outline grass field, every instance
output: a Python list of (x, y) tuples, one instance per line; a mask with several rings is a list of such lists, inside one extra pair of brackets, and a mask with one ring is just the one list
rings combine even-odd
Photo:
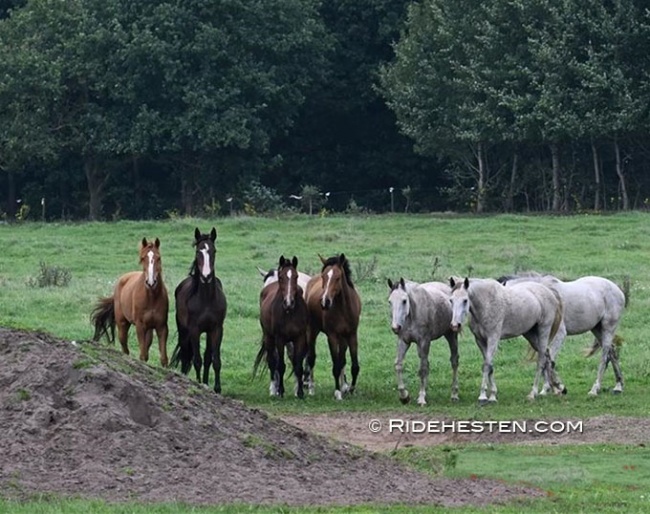
[[(620, 284), (629, 276), (631, 284), (631, 300), (618, 333), (623, 337), (621, 359), (626, 391), (618, 397), (607, 392), (615, 383), (610, 369), (605, 376), (603, 393), (595, 399), (587, 396), (596, 374), (597, 359), (582, 356), (592, 339), (586, 335), (569, 338), (558, 360), (558, 370), (570, 392), (567, 396), (542, 398), (532, 404), (526, 400), (534, 373), (534, 363), (528, 359), (527, 343), (521, 338), (502, 342), (494, 366), (499, 389), (499, 404), (483, 409), (477, 405), (481, 360), (469, 329), (460, 336), (460, 403), (449, 402), (451, 376), (446, 341), (432, 344), (427, 413), (459, 419), (577, 419), (606, 414), (648, 417), (647, 398), (650, 370), (647, 318), (650, 306), (650, 214), (633, 213), (604, 216), (584, 214), (570, 217), (515, 216), (469, 217), (442, 215), (345, 217), (229, 218), (210, 220), (185, 219), (154, 222), (1, 225), (0, 230), (0, 325), (45, 331), (75, 341), (92, 337), (89, 314), (97, 297), (109, 295), (119, 274), (137, 269), (137, 246), (142, 237), (160, 237), (165, 281), (171, 293), (187, 272), (194, 254), (191, 244), (196, 225), (204, 232), (217, 226), (217, 272), (224, 285), (229, 305), (222, 351), (222, 394), (275, 413), (359, 411), (420, 413), (416, 405), (399, 405), (394, 377), (395, 337), (389, 330), (386, 279), (444, 280), (451, 275), (491, 277), (523, 270), (538, 270), (569, 279), (591, 274), (605, 276)], [(319, 270), (318, 254), (328, 256), (344, 252), (350, 261), (363, 306), (359, 337), (361, 371), (357, 393), (341, 402), (334, 402), (329, 356), (323, 336), (319, 339), (315, 396), (300, 401), (295, 398), (269, 399), (267, 378), (252, 378), (252, 365), (260, 340), (258, 296), (262, 281), (255, 267), (273, 268), (281, 254), (300, 257), (299, 270), (312, 274)], [(458, 447), (457, 465), (439, 467), (435, 472), (453, 476), (478, 474), (512, 480), (526, 479), (552, 492), (547, 500), (532, 502), (527, 507), (540, 512), (594, 510), (648, 511), (649, 505), (647, 450), (617, 446), (532, 448), (527, 447)], [(71, 277), (69, 286), (40, 288), (29, 285), (38, 274), (40, 262), (69, 269)], [(397, 456), (431, 471), (431, 462), (446, 462), (440, 448), (416, 452), (400, 450)], [(417, 352), (412, 348), (406, 359), (407, 383), (413, 395), (417, 388)], [(169, 353), (176, 344), (176, 332), (171, 312)], [(518, 512), (521, 506), (510, 506), (489, 511)], [(158, 365), (158, 352), (153, 344), (151, 365)], [(74, 511), (74, 503), (65, 502), (60, 511)], [(133, 330), (129, 344), (134, 351), (137, 347)], [(162, 505), (158, 511), (148, 506), (146, 512), (167, 512)], [(634, 472), (622, 473), (634, 461)]]

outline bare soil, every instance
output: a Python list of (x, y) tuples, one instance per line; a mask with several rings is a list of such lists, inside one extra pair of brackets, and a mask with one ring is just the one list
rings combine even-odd
[[(368, 416), (345, 414), (334, 416), (292, 416), (287, 422), (218, 395), (183, 376), (149, 366), (102, 345), (85, 342), (76, 345), (47, 335), (0, 328), (0, 439), (2, 443), (0, 466), (0, 497), (26, 499), (40, 493), (99, 499), (107, 501), (182, 502), (193, 504), (280, 504), (304, 506), (407, 503), (452, 506), (492, 504), (545, 495), (544, 490), (487, 479), (438, 479), (409, 468), (385, 456), (364, 449), (390, 449), (397, 443), (387, 435), (373, 434), (363, 428)], [(90, 352), (81, 351), (80, 345), (91, 345)]]

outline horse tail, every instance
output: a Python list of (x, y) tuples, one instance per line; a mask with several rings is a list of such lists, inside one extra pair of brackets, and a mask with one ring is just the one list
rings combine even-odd
[(562, 299), (558, 292), (553, 288), (548, 288), (551, 290), (558, 302), (553, 323), (552, 325), (551, 332), (549, 338), (549, 342), (554, 339), (560, 327), (563, 320), (563, 314), (564, 308)]
[[(589, 358), (595, 354), (602, 346), (601, 342), (598, 338), (594, 338), (592, 345), (585, 352), (585, 357)], [(615, 334), (613, 340), (613, 347), (609, 350), (617, 356), (618, 348), (622, 346), (623, 342), (623, 338), (617, 334)]]
[(95, 332), (93, 338), (94, 341), (99, 341), (102, 335), (105, 335), (110, 342), (114, 344), (115, 336), (114, 332), (115, 326), (115, 320), (114, 297), (108, 297), (100, 298), (97, 304), (91, 314), (91, 321), (95, 328)]
[(253, 376), (256, 376), (260, 365), (265, 358), (267, 354), (267, 350), (265, 345), (263, 341), (254, 362), (253, 371)]
[(180, 364), (182, 374), (187, 374), (191, 367), (193, 359), (193, 352), (190, 344), (185, 344), (187, 339), (184, 335), (186, 331), (179, 327), (178, 338), (178, 342), (172, 354), (169, 366), (172, 368), (178, 368)]
[(630, 276), (626, 274), (623, 280), (623, 284), (621, 288), (624, 295), (624, 306), (627, 308), (629, 304), (631, 285)]

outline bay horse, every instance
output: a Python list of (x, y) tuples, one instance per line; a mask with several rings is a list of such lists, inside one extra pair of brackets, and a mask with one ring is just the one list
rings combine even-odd
[[(601, 358), (595, 382), (588, 394), (594, 396), (600, 392), (602, 378), (609, 361), (614, 371), (616, 383), (612, 391), (617, 394), (623, 392), (623, 378), (615, 345), (616, 330), (628, 301), (628, 296), (617, 284), (603, 277), (595, 276), (585, 276), (572, 281), (563, 281), (551, 275), (528, 274), (519, 276), (505, 276), (497, 279), (508, 286), (525, 281), (539, 282), (556, 291), (563, 300), (563, 323), (551, 344), (549, 351), (551, 363), (551, 372), (555, 373), (555, 359), (561, 348), (567, 335), (574, 335), (590, 332), (594, 335), (595, 339), (588, 355), (592, 355), (601, 347)], [(547, 380), (543, 390), (548, 391), (551, 387)]]
[[(208, 385), (209, 375), (209, 367), (211, 362), (215, 373), (214, 392), (221, 393), (220, 375), (221, 367), (221, 357), (220, 352), (223, 335), (223, 326), (227, 310), (227, 302), (220, 279), (215, 274), (215, 242), (218, 235), (214, 226), (209, 234), (202, 234), (197, 227), (194, 234), (195, 257), (188, 275), (175, 289), (176, 311), (176, 322), (178, 334), (178, 342), (171, 359), (171, 366), (180, 367), (182, 372), (187, 375), (193, 363), (196, 374), (197, 381), (201, 382), (201, 369), (203, 365), (203, 383)], [(201, 357), (200, 338), (202, 333), (206, 333), (206, 346), (203, 361)]]
[(426, 405), (426, 391), (429, 372), (429, 352), (431, 342), (444, 336), (448, 343), (450, 351), (450, 361), (452, 368), (452, 376), (451, 397), (452, 401), (458, 401), (458, 341), (457, 332), (451, 329), (452, 312), (450, 300), (451, 288), (443, 282), (418, 284), (413, 282), (406, 283), (402, 277), (398, 283), (387, 280), (390, 291), (388, 298), (391, 310), (391, 329), (397, 336), (397, 355), (395, 363), (400, 400), (403, 404), (410, 402), (410, 395), (404, 384), (403, 373), (403, 360), (412, 342), (416, 344), (420, 363), (419, 373), (420, 387), (417, 403), (421, 406)]
[[(451, 329), (458, 331), (469, 315), (469, 327), (484, 358), (483, 369), (483, 376), (478, 400), (480, 404), (497, 401), (497, 389), (493, 373), (493, 360), (500, 340), (521, 336), (526, 338), (537, 355), (537, 367), (532, 389), (528, 396), (529, 400), (534, 400), (538, 393), (538, 384), (542, 373), (549, 373), (547, 360), (549, 343), (555, 336), (561, 325), (563, 308), (561, 299), (557, 293), (541, 284), (533, 282), (524, 282), (507, 287), (492, 279), (466, 279), (457, 281), (451, 277), (450, 282), (452, 289), (451, 299), (452, 315)], [(486, 392), (490, 387), (489, 398)]]
[(162, 264), (160, 252), (160, 240), (148, 241), (143, 237), (139, 251), (139, 260), (143, 271), (135, 271), (124, 274), (118, 279), (111, 297), (100, 298), (91, 315), (91, 320), (95, 328), (93, 340), (98, 341), (103, 334), (113, 343), (115, 338), (115, 326), (117, 325), (119, 340), (124, 353), (129, 355), (128, 334), (131, 325), (135, 325), (141, 360), (147, 363), (155, 329), (158, 340), (161, 366), (167, 367), (168, 359), (166, 350), (168, 334), (168, 311), (169, 307), (168, 294), (162, 275)]
[(300, 398), (304, 398), (303, 383), (303, 362), (305, 358), (307, 346), (306, 342), (308, 318), (307, 306), (303, 296), (303, 291), (299, 284), (299, 275), (297, 271), (298, 260), (296, 256), (290, 260), (281, 255), (277, 270), (277, 280), (264, 286), (260, 294), (260, 323), (263, 334), (262, 343), (254, 364), (255, 372), (262, 360), (266, 357), (271, 379), (269, 388), (270, 396), (284, 396), (285, 346), (292, 366), (292, 370), (296, 378), (296, 395)]
[[(330, 351), (335, 388), (334, 395), (337, 400), (341, 400), (344, 393), (354, 391), (359, 371), (358, 352), (358, 338), (357, 334), (361, 310), (361, 301), (352, 281), (349, 262), (342, 252), (340, 255), (325, 259), (319, 255), (322, 265), (321, 273), (311, 278), (307, 285), (306, 298), (309, 315), (307, 362), (305, 372), (308, 377), (309, 393), (314, 394), (314, 368), (316, 356), (316, 339), (320, 332), (326, 333)], [(349, 347), (351, 361), (352, 384), (348, 386), (345, 375), (346, 354)]]

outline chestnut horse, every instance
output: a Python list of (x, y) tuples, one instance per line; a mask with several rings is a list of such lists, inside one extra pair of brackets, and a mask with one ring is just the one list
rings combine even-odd
[(167, 367), (168, 361), (166, 349), (168, 333), (168, 293), (163, 281), (159, 238), (152, 242), (143, 237), (140, 248), (139, 261), (143, 268), (142, 271), (129, 272), (121, 276), (116, 285), (112, 296), (100, 299), (91, 315), (91, 319), (95, 327), (94, 340), (98, 341), (103, 333), (112, 342), (114, 342), (116, 324), (118, 329), (118, 336), (123, 352), (129, 355), (128, 340), (128, 333), (131, 325), (135, 325), (140, 352), (140, 360), (148, 362), (150, 346), (153, 340), (153, 333), (155, 329), (158, 339), (161, 366)]
[[(216, 393), (221, 393), (221, 384), (220, 380), (221, 362), (220, 350), (223, 336), (223, 326), (227, 309), (227, 304), (221, 281), (215, 274), (215, 242), (218, 235), (214, 226), (209, 234), (202, 234), (196, 227), (194, 236), (195, 258), (191, 266), (189, 274), (175, 289), (176, 311), (176, 321), (178, 333), (178, 343), (172, 355), (171, 364), (174, 368), (180, 364), (182, 374), (187, 374), (193, 362), (196, 373), (197, 381), (201, 382), (201, 369), (203, 365), (203, 383), (208, 385), (209, 375), (209, 366), (211, 361), (215, 374), (215, 382), (214, 389)], [(202, 333), (206, 333), (206, 347), (203, 360), (201, 359), (200, 338)]]
[(277, 270), (277, 280), (264, 286), (260, 294), (260, 322), (263, 334), (262, 344), (255, 361), (254, 370), (256, 371), (263, 358), (266, 357), (271, 379), (269, 390), (271, 396), (284, 396), (285, 346), (292, 365), (292, 370), (296, 378), (296, 395), (300, 398), (304, 398), (303, 385), (303, 362), (306, 355), (306, 341), (308, 317), (307, 308), (299, 282), (299, 274), (297, 270), (298, 259), (294, 256), (292, 261), (281, 256)]
[[(323, 331), (327, 336), (332, 362), (332, 370), (335, 386), (334, 398), (341, 400), (344, 393), (354, 391), (359, 371), (358, 354), (358, 340), (357, 333), (361, 309), (361, 301), (352, 281), (349, 263), (345, 255), (342, 253), (326, 260), (319, 256), (322, 263), (321, 273), (311, 278), (307, 286), (306, 299), (309, 315), (307, 362), (305, 373), (308, 377), (309, 393), (314, 394), (314, 368), (316, 356), (315, 348), (317, 336)], [(348, 386), (345, 375), (346, 354), (349, 347), (351, 361), (352, 383)]]

